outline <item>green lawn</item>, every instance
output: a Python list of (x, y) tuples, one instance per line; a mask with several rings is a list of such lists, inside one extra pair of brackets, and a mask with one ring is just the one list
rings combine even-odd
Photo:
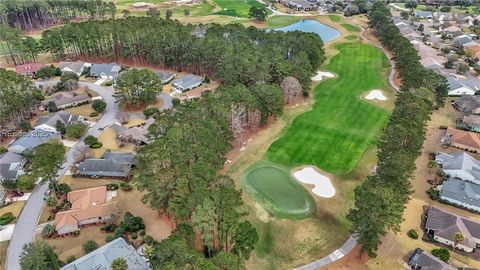
[(266, 154), (270, 161), (289, 167), (308, 164), (314, 165), (331, 173), (340, 174), (346, 173), (354, 169), (365, 150), (375, 144), (383, 126), (387, 123), (389, 113), (375, 105), (363, 101), (360, 97), (363, 92), (373, 89), (385, 89), (389, 88), (385, 73), (388, 72), (389, 66), (388, 60), (380, 50), (372, 46), (358, 43), (347, 43), (336, 46), (339, 51), (324, 68), (337, 74), (338, 78), (331, 79), (321, 83), (316, 87), (313, 94), (316, 101), (311, 110), (297, 117), (280, 138), (271, 145)]
[(329, 15), (330, 20), (334, 21), (335, 22), (339, 22), (341, 19), (342, 18), (338, 15)]
[(269, 28), (278, 28), (287, 26), (296, 22), (300, 20), (300, 18), (299, 17), (284, 15), (280, 15), (276, 16), (270, 17), (267, 19), (267, 24)]
[[(217, 6), (221, 8), (222, 10), (214, 13), (214, 14), (221, 15), (236, 17), (248, 17), (249, 9), (252, 7), (259, 7), (257, 8), (265, 7), (265, 5), (255, 0), (213, 0)], [(271, 10), (267, 9), (268, 14), (271, 14)]]
[(352, 32), (356, 32), (356, 33), (360, 32), (361, 29), (357, 26), (346, 23), (342, 23), (341, 25), (348, 31)]

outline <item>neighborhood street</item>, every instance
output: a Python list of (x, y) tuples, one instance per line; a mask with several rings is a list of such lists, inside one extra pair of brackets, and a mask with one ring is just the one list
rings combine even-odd
[[(48, 188), (48, 184), (43, 184), (36, 187), (30, 196), (16, 222), (15, 228), (7, 251), (6, 264), (6, 269), (13, 270), (21, 270), (19, 260), (23, 246), (34, 240), (36, 228), (44, 205), (44, 195)], [(91, 128), (85, 136), (90, 135), (97, 137), (102, 133), (103, 128), (117, 121), (118, 105), (112, 95), (113, 91), (113, 87), (105, 87), (91, 83), (83, 82), (79, 82), (80, 86), (88, 87), (101, 95), (107, 106), (103, 115), (93, 128)], [(83, 137), (65, 155), (66, 160), (62, 168), (58, 173), (57, 180), (60, 179), (74, 162), (76, 152), (84, 146)], [(52, 80), (47, 82), (36, 83), (36, 84), (57, 83)]]

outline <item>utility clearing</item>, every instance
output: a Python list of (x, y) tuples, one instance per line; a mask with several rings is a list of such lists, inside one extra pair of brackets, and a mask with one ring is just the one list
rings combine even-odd
[(297, 180), (305, 184), (309, 184), (314, 185), (312, 192), (316, 195), (323, 198), (329, 198), (333, 197), (336, 193), (336, 191), (330, 179), (324, 175), (318, 172), (313, 166), (308, 166), (294, 172), (293, 175)]

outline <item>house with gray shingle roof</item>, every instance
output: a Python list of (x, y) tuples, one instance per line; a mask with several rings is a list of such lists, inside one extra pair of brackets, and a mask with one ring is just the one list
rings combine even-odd
[(185, 76), (184, 76), (173, 81), (173, 87), (177, 90), (183, 92), (190, 90), (199, 86), (203, 83), (203, 78), (199, 76), (197, 76), (193, 74), (189, 74)]
[(174, 72), (164, 71), (157, 71), (156, 74), (160, 80), (161, 80), (163, 84), (167, 84), (168, 83), (175, 78), (176, 74)]
[(415, 10), (414, 12), (414, 16), (418, 18), (432, 19), (433, 17), (433, 13), (430, 11)]
[(90, 69), (89, 75), (92, 77), (104, 79), (116, 79), (119, 75), (120, 70), (121, 72), (121, 66), (116, 64), (117, 63), (111, 63), (109, 64), (93, 64)]
[(447, 81), (449, 86), (448, 95), (453, 96), (474, 95), (476, 91), (470, 87), (466, 85), (459, 80), (453, 76), (446, 76)]
[(118, 258), (126, 259), (129, 270), (149, 270), (151, 269), (145, 258), (138, 253), (133, 246), (129, 244), (121, 237), (120, 237), (104, 245), (74, 261), (73, 262), (62, 267), (61, 270), (93, 270), (91, 269), (104, 270), (111, 269), (111, 265), (114, 260)]
[(107, 151), (100, 159), (86, 159), (78, 164), (78, 174), (82, 176), (95, 177), (108, 177), (129, 178), (133, 165), (134, 155), (130, 153), (126, 153), (114, 152)]
[(52, 140), (61, 140), (61, 135), (57, 133), (54, 133), (41, 130), (33, 130), (24, 134), (11, 143), (7, 148), (9, 152), (10, 151), (14, 153), (21, 154), (28, 151), (31, 151), (37, 146)]
[(26, 161), (26, 158), (18, 154), (11, 152), (6, 152), (0, 155), (0, 180), (8, 179), (12, 180), (16, 180), (17, 179), (19, 175), (23, 174), (23, 167)]
[(42, 101), (42, 107), (45, 109), (50, 102), (54, 102), (57, 108), (59, 109), (63, 109), (76, 106), (87, 103), (92, 99), (86, 94), (82, 94), (76, 95), (72, 93), (69, 93), (63, 92), (53, 96), (52, 98)]
[(408, 265), (413, 269), (430, 270), (455, 270), (458, 268), (455, 268), (442, 261), (438, 258), (427, 252), (417, 247), (410, 256), (408, 261)]
[(457, 232), (463, 233), (464, 240), (457, 244), (455, 248), (468, 252), (472, 252), (480, 242), (480, 224), (477, 222), (431, 206), (426, 215), (425, 228), (425, 232), (431, 239), (449, 246), (454, 246), (455, 244), (454, 234)]
[(459, 48), (463, 48), (464, 45), (472, 41), (471, 37), (470, 37), (467, 35), (462, 35), (458, 36), (453, 39), (453, 43), (455, 47)]
[(455, 101), (453, 105), (457, 110), (464, 113), (465, 114), (480, 114), (480, 96), (463, 96), (455, 100)]
[(92, 65), (79, 60), (75, 62), (64, 61), (59, 63), (58, 67), (62, 72), (72, 72), (78, 75), (78, 76), (82, 75), (83, 71), (87, 68), (91, 66)]
[(462, 151), (458, 151), (450, 154), (441, 152), (437, 153), (435, 158), (436, 162), (440, 165), (445, 173), (451, 177), (460, 179), (480, 184), (480, 161), (476, 159), (467, 153)]
[(454, 178), (451, 178), (446, 181), (444, 181), (441, 188), (440, 197), (441, 199), (449, 202), (463, 207), (471, 210), (480, 211), (480, 185), (470, 182)]
[(74, 122), (83, 122), (84, 120), (83, 116), (77, 115), (73, 115), (68, 113), (64, 111), (60, 111), (51, 114), (47, 116), (41, 116), (37, 121), (37, 125), (35, 126), (35, 130), (42, 130), (52, 132), (59, 133), (56, 128), (58, 122), (66, 126), (67, 125)]

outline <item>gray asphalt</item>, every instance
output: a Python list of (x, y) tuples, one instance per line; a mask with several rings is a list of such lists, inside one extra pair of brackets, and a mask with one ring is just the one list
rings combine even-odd
[[(11, 270), (20, 270), (19, 258), (21, 254), (23, 246), (33, 241), (35, 236), (35, 232), (44, 204), (44, 194), (48, 188), (48, 184), (43, 184), (36, 187), (26, 203), (21, 214), (18, 218), (16, 224), (7, 252), (6, 264), (6, 269)], [(101, 133), (103, 128), (117, 121), (118, 105), (112, 95), (113, 91), (113, 87), (105, 87), (91, 83), (84, 82), (80, 82), (80, 86), (86, 86), (95, 91), (102, 96), (107, 105), (104, 113), (100, 120), (90, 129), (84, 137), (88, 135), (92, 135), (98, 137)], [(74, 163), (75, 153), (84, 146), (83, 137), (78, 143), (67, 152), (65, 156), (66, 160), (62, 168), (58, 173), (57, 180), (61, 178), (70, 166)], [(55, 83), (55, 81), (41, 82), (36, 84)]]

